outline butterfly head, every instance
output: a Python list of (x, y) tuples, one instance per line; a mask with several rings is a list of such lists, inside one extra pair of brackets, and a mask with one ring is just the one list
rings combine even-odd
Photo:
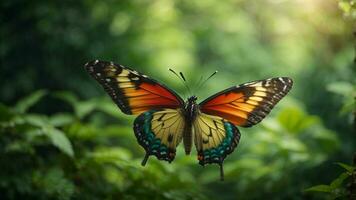
[(192, 96), (188, 98), (187, 103), (196, 103), (197, 98), (198, 100), (197, 96)]

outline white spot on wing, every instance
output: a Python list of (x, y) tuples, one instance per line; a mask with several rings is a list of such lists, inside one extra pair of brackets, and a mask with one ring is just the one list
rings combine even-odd
[(284, 85), (283, 90), (284, 92), (287, 88), (287, 85)]
[(256, 87), (262, 86), (262, 82), (257, 82), (252, 85), (254, 86), (258, 86)]
[(94, 62), (95, 66), (99, 61), (100, 60), (95, 60)]
[(139, 73), (137, 71), (133, 70), (130, 71), (132, 74), (139, 75)]
[(283, 83), (285, 83), (284, 79), (280, 77), (278, 79)]

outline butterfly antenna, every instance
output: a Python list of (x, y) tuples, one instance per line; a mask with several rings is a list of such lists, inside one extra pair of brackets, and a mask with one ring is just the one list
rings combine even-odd
[(181, 79), (179, 76), (173, 69), (169, 68), (168, 70), (172, 72), (174, 74), (180, 79)]
[(178, 72), (177, 74), (173, 69), (169, 68), (169, 72), (170, 71), (175, 75), (177, 76), (179, 80), (181, 80), (183, 84), (187, 89), (190, 94), (191, 94), (191, 91), (186, 82), (186, 80), (182, 72), (181, 71), (178, 76)]
[(194, 84), (194, 89), (196, 89), (200, 84), (203, 79), (203, 76), (201, 76), (199, 80)]
[(188, 91), (190, 94), (191, 95), (192, 95), (192, 91), (187, 83), (186, 79), (183, 73), (181, 72), (179, 73), (181, 77), (184, 82), (185, 85), (188, 90)]
[(186, 82), (186, 80), (182, 72), (180, 72), (180, 74), (181, 78), (185, 81), (183, 82)]
[(203, 86), (204, 86), (205, 83), (211, 78), (219, 72), (217, 71), (214, 72), (204, 81), (199, 85), (197, 86), (199, 86), (197, 90), (198, 90)]

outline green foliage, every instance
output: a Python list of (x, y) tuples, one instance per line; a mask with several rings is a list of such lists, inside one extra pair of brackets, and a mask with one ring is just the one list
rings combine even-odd
[(350, 19), (355, 19), (356, 17), (356, 1), (354, 0), (339, 0), (339, 8), (343, 11), (345, 16), (348, 17), (352, 18)]
[(25, 112), (45, 95), (46, 95), (46, 92), (44, 90), (40, 90), (23, 99), (16, 104), (14, 109), (19, 113), (25, 113)]
[(37, 192), (42, 193), (43, 197), (43, 198), (47, 199), (51, 198), (52, 199), (69, 199), (73, 196), (75, 188), (74, 184), (65, 177), (64, 174), (63, 170), (58, 168), (54, 168), (52, 169), (47, 169), (47, 171), (35, 171), (32, 177), (33, 184), (35, 188), (40, 188), (40, 190), (42, 190)]
[(319, 192), (326, 193), (328, 194), (327, 198), (330, 199), (334, 199), (345, 198), (349, 195), (350, 195), (346, 188), (347, 183), (346, 180), (350, 178), (353, 172), (356, 168), (356, 167), (347, 165), (348, 164), (340, 163), (336, 163), (340, 166), (346, 170), (342, 173), (328, 185), (317, 185), (309, 188), (304, 191), (307, 192)]
[[(47, 116), (40, 115), (36, 114), (31, 114), (25, 113), (27, 109), (38, 102), (45, 94), (43, 91), (38, 91), (27, 97), (17, 103), (13, 110), (2, 105), (3, 109), (2, 115), (1, 126), (2, 130), (7, 130), (12, 132), (10, 133), (21, 134), (22, 133), (28, 142), (32, 143), (36, 143), (38, 138), (46, 138), (53, 145), (63, 152), (72, 157), (74, 153), (70, 142), (63, 132), (53, 126)], [(10, 144), (8, 150), (21, 150), (21, 146)]]
[(343, 105), (339, 112), (342, 114), (351, 114), (354, 109), (356, 109), (356, 100), (355, 102), (356, 94), (356, 85), (352, 85), (354, 84), (350, 82), (334, 82), (327, 85), (327, 88), (329, 91), (339, 95), (342, 96), (343, 100)]
[(356, 168), (355, 166), (351, 166), (343, 163), (337, 163), (340, 167), (344, 168), (348, 173), (352, 173)]
[[(208, 1), (189, 0), (119, 1), (101, 1), (81, 0), (69, 2), (63, 1), (28, 1), (15, 0), (0, 2), (0, 38), (0, 81), (0, 199), (218, 199), (325, 199), (324, 195), (311, 192), (302, 192), (304, 188), (323, 183), (328, 183), (339, 175), (339, 171), (328, 164), (336, 162), (348, 163), (355, 147), (353, 120), (356, 69), (353, 61), (354, 57), (353, 38), (354, 0), (291, 1), (265, 0), (248, 1), (244, 0)], [(131, 67), (160, 81), (182, 93), (186, 90), (168, 73), (167, 66), (185, 73), (190, 88), (202, 77), (216, 70), (220, 71), (198, 91), (194, 91), (200, 100), (226, 88), (247, 81), (279, 76), (290, 76), (294, 81), (293, 89), (261, 124), (249, 129), (240, 129), (242, 137), (238, 149), (225, 160), (226, 182), (219, 182), (218, 166), (199, 167), (194, 154), (186, 157), (179, 147), (176, 159), (170, 164), (150, 158), (147, 167), (140, 167), (140, 161), (145, 154), (134, 138), (131, 123), (135, 117), (123, 115), (110, 99), (104, 96), (104, 92), (88, 75), (82, 67), (85, 63), (94, 59), (109, 60)], [(333, 185), (342, 183), (334, 193), (342, 195), (346, 189), (344, 175)], [(330, 184), (319, 189), (331, 188)]]
[[(233, 183), (237, 185), (233, 187), (240, 193), (246, 193), (250, 195), (239, 198), (244, 199), (268, 197), (273, 198), (275, 193), (284, 190), (284, 194), (278, 194), (282, 198), (287, 198), (289, 193), (298, 194), (300, 190), (297, 185), (304, 185), (303, 181), (299, 182), (290, 178), (319, 165), (327, 159), (327, 155), (338, 150), (340, 143), (335, 133), (325, 128), (318, 117), (307, 114), (297, 103), (288, 103), (275, 117), (271, 118), (265, 119), (261, 127), (255, 127), (254, 133), (244, 134), (248, 130), (243, 130), (242, 141), (236, 154), (232, 155), (231, 162), (226, 162), (226, 175), (232, 180), (240, 180)], [(258, 184), (260, 193), (252, 193), (255, 189)], [(285, 187), (293, 184), (296, 187)], [(212, 177), (210, 181), (214, 181)]]
[[(88, 101), (79, 101), (75, 95), (69, 92), (56, 92), (52, 96), (59, 98), (73, 107), (73, 112), (45, 115), (26, 112), (20, 112), (4, 105), (1, 106), (1, 124), (0, 135), (1, 149), (0, 153), (5, 171), (0, 172), (1, 181), (0, 190), (5, 198), (15, 198), (29, 196), (42, 199), (53, 198), (59, 199), (82, 198), (94, 199), (99, 198), (112, 198), (119, 197), (123, 199), (141, 198), (172, 199), (205, 199), (210, 195), (204, 195), (205, 191), (217, 198), (216, 194), (221, 194), (221, 185), (225, 189), (232, 191), (231, 195), (253, 191), (255, 186), (266, 180), (270, 180), (268, 184), (260, 188), (261, 192), (242, 199), (257, 198), (265, 196), (269, 190), (280, 191), (284, 184), (290, 184), (289, 175), (295, 173), (295, 169), (306, 170), (319, 164), (327, 158), (327, 154), (335, 151), (339, 147), (339, 142), (334, 133), (323, 126), (318, 117), (309, 115), (296, 103), (287, 103), (275, 117), (267, 119), (261, 127), (256, 127), (255, 133), (251, 133), (242, 140), (238, 152), (232, 155), (225, 164), (227, 181), (223, 183), (218, 183), (218, 172), (216, 167), (210, 166), (201, 171), (194, 158), (183, 156), (182, 149), (179, 149), (176, 161), (171, 165), (150, 158), (148, 166), (144, 168), (139, 165), (143, 152), (137, 143), (127, 123), (119, 125), (111, 124), (97, 118), (102, 118), (103, 113), (107, 113), (104, 118), (120, 122), (120, 116), (105, 108), (113, 104), (109, 99), (105, 98), (92, 99)], [(16, 173), (24, 165), (29, 167), (22, 169), (20, 175)], [(281, 168), (285, 169), (283, 173), (278, 172)], [(242, 180), (238, 182), (231, 182), (236, 179)], [(36, 101), (32, 101), (31, 105), (35, 105)], [(14, 155), (19, 159), (14, 161)]]
[[(80, 119), (89, 114), (88, 110), (99, 109), (102, 105), (85, 102), (67, 101), (75, 108), (73, 113), (59, 113), (48, 116), (41, 114), (22, 112), (40, 100), (39, 93), (35, 92), (31, 96), (19, 101), (20, 110), (17, 106), (13, 109), (1, 104), (0, 141), (0, 160), (2, 167), (0, 174), (0, 185), (1, 197), (6, 199), (28, 197), (36, 199), (68, 199), (75, 198), (96, 199), (107, 198), (132, 199), (140, 196), (144, 199), (197, 199), (204, 199), (203, 195), (199, 195), (199, 187), (193, 185), (193, 181), (175, 175), (176, 169), (166, 166), (158, 161), (152, 161), (150, 167), (145, 169), (141, 167), (138, 160), (134, 157), (133, 153), (141, 152), (131, 134), (131, 129), (122, 128), (113, 125), (104, 128), (88, 124)], [(72, 93), (67, 93), (66, 97), (77, 98)], [(105, 104), (113, 104), (107, 99)], [(129, 150), (134, 146), (136, 150)]]
[[(337, 199), (350, 197), (351, 193), (346, 187), (350, 187), (348, 183), (350, 182), (350, 178), (356, 169), (356, 167), (352, 166), (342, 163), (336, 163), (346, 171), (342, 173), (328, 185), (317, 185), (309, 188), (304, 191), (307, 192), (318, 192), (327, 193), (327, 199)], [(340, 110), (340, 114), (347, 114), (351, 115), (356, 108), (355, 98), (356, 96), (356, 90), (355, 86), (348, 82), (335, 82), (328, 84), (327, 89), (332, 92), (342, 96), (343, 98), (343, 105)]]

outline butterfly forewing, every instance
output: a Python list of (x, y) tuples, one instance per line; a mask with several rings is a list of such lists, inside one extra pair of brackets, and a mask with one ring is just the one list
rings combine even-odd
[(210, 97), (201, 103), (200, 106), (201, 111), (208, 114), (219, 116), (239, 126), (248, 127), (252, 126), (260, 122), (271, 110), (288, 92), (291, 88), (293, 83), (291, 79), (286, 77), (280, 77), (278, 78), (274, 78), (263, 80), (250, 82), (227, 89)]
[(184, 117), (181, 109), (163, 109), (161, 110), (151, 110), (143, 113), (137, 117), (134, 123), (134, 128), (135, 134), (140, 145), (144, 148), (146, 152), (146, 156), (142, 164), (144, 165), (146, 162), (149, 155), (155, 155), (158, 159), (167, 161), (171, 162), (175, 156), (176, 148), (182, 139), (185, 123)]
[(85, 67), (89, 74), (97, 80), (118, 106), (125, 114), (138, 114), (152, 109), (169, 108), (178, 108), (185, 102), (173, 91), (156, 81), (129, 68), (110, 62), (96, 60), (86, 64)]

